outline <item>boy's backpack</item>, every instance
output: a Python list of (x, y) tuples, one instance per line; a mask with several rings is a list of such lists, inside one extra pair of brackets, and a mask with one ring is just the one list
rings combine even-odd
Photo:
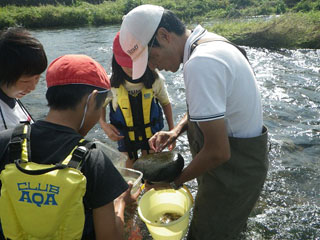
[(86, 189), (86, 178), (80, 171), (81, 167), (88, 156), (88, 153), (93, 144), (82, 139), (66, 158), (54, 165), (44, 164), (39, 164), (31, 162), (30, 139), (30, 124), (21, 124), (14, 129), (9, 146), (10, 162), (0, 174), (0, 179), (2, 183), (0, 202), (0, 217), (4, 235), (6, 238), (14, 240), (33, 239), (60, 239), (81, 239), (84, 226), (85, 217), (84, 212), (83, 199)]

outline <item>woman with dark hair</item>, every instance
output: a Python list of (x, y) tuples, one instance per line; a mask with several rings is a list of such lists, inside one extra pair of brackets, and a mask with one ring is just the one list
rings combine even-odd
[[(147, 140), (155, 133), (159, 131), (163, 128), (163, 111), (165, 115), (169, 129), (174, 127), (171, 104), (165, 86), (163, 76), (157, 71), (151, 71), (148, 67), (141, 79), (132, 80), (132, 63), (131, 59), (122, 49), (119, 42), (119, 33), (114, 37), (113, 47), (113, 51), (111, 85), (113, 96), (112, 100), (106, 101), (105, 106), (110, 102), (110, 123), (106, 123), (106, 111), (103, 112), (100, 121), (100, 125), (111, 140), (118, 141), (118, 150), (127, 154), (129, 157), (126, 164), (127, 167), (131, 167), (134, 162), (138, 157), (138, 151), (141, 150), (141, 155), (147, 154), (151, 151)], [(171, 150), (175, 147), (175, 142), (167, 148)]]
[(28, 112), (19, 100), (19, 99), (28, 94), (35, 89), (40, 77), (40, 74), (44, 72), (47, 66), (47, 58), (45, 52), (41, 43), (36, 39), (26, 30), (22, 28), (10, 28), (0, 33), (0, 131), (7, 129), (12, 128), (21, 121), (26, 121), (33, 122), (31, 115)]

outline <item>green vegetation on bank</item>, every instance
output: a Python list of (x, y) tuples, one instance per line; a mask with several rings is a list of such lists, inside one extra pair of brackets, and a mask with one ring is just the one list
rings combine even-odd
[[(138, 5), (148, 3), (160, 5), (175, 12), (185, 23), (206, 23), (215, 22), (220, 19), (218, 24), (211, 24), (211, 30), (223, 35), (236, 43), (244, 45), (274, 48), (284, 47), (289, 48), (320, 48), (320, 31), (319, 27), (320, 11), (320, 0), (314, 0), (213, 0), (195, 0), (191, 1), (187, 0), (115, 0), (111, 1), (97, 0), (0, 0), (0, 29), (11, 26), (21, 25), (27, 28), (33, 28), (74, 27), (90, 25), (94, 26), (116, 24), (120, 24), (123, 15)], [(271, 20), (265, 21), (243, 21), (242, 19), (249, 16), (268, 15), (279, 15), (280, 13), (281, 17), (275, 17)]]
[(245, 22), (237, 20), (224, 20), (223, 22), (214, 24), (207, 29), (222, 35), (237, 44), (255, 47), (261, 47), (273, 49), (286, 48), (307, 48), (320, 49), (320, 11), (315, 12), (305, 13), (290, 13), (282, 15), (278, 17), (274, 17), (270, 20), (266, 21), (265, 20), (247, 21)]
[(107, 2), (97, 5), (95, 5), (84, 2), (78, 5), (72, 6), (56, 5), (58, 6), (48, 5), (27, 7), (25, 6), (19, 7), (10, 5), (5, 7), (0, 8), (0, 28), (17, 25), (21, 25), (27, 28), (41, 28), (64, 27), (73, 27), (89, 25), (94, 25), (94, 26), (110, 24), (120, 23), (123, 13), (127, 9), (124, 9), (124, 4), (119, 4), (119, 2)]

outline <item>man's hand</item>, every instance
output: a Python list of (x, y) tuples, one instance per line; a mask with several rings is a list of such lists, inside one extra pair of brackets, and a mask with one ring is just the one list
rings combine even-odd
[(147, 180), (145, 183), (145, 190), (148, 191), (153, 188), (156, 190), (168, 189), (172, 188), (169, 183), (165, 182), (157, 183), (149, 183)]
[(172, 143), (168, 145), (168, 150), (171, 151), (176, 147), (176, 141), (173, 141)]
[(175, 127), (169, 131), (161, 131), (154, 134), (149, 140), (149, 144), (150, 148), (156, 152), (161, 152), (164, 148), (168, 147), (170, 151), (174, 149), (175, 145), (175, 142), (179, 135), (183, 133), (187, 128), (187, 122), (188, 118), (186, 113), (183, 117)]
[(172, 151), (177, 136), (176, 132), (173, 130), (170, 131), (161, 131), (154, 134), (149, 140), (149, 144), (150, 148), (156, 152), (160, 152), (164, 149), (165, 149), (169, 144)]

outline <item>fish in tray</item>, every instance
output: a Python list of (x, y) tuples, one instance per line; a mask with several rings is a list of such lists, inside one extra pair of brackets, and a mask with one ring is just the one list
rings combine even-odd
[(133, 165), (133, 169), (137, 170), (143, 173), (143, 180), (150, 182), (170, 182), (174, 180), (181, 172), (184, 166), (184, 160), (182, 156), (178, 152), (174, 151), (168, 151), (166, 152), (154, 153), (143, 156), (135, 161)]

